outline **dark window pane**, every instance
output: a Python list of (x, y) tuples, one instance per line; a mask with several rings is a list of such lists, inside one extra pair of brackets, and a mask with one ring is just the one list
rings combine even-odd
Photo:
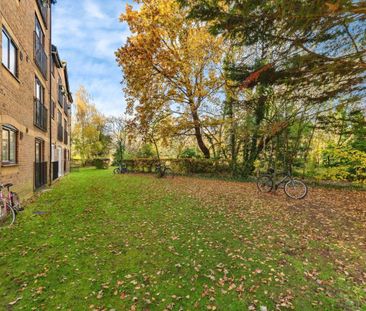
[(35, 32), (39, 39), (41, 44), (42, 44), (43, 47), (44, 43), (44, 35), (40, 24), (37, 17), (36, 16), (35, 23)]

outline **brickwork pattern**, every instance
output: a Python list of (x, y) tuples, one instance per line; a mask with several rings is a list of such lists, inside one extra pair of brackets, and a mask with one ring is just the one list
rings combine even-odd
[[(0, 64), (0, 130), (2, 125), (9, 124), (18, 129), (17, 157), (17, 165), (8, 166), (0, 165), (0, 183), (12, 182), (15, 186), (15, 190), (24, 198), (30, 197), (35, 189), (34, 163), (35, 159), (35, 140), (40, 139), (44, 141), (44, 161), (48, 162), (49, 168), (51, 164), (51, 142), (69, 151), (71, 145), (57, 142), (57, 120), (50, 122), (51, 103), (50, 96), (50, 89), (52, 89), (52, 96), (57, 104), (57, 91), (55, 87), (57, 81), (50, 77), (51, 52), (50, 19), (49, 13), (47, 23), (44, 22), (36, 0), (8, 0), (0, 2), (0, 29), (4, 27), (18, 47), (18, 77), (13, 76), (4, 65)], [(48, 78), (44, 78), (34, 60), (34, 39), (35, 21), (36, 15), (45, 35), (45, 51), (48, 57)], [(43, 131), (34, 125), (35, 76), (40, 80), (45, 90), (45, 97), (44, 104), (48, 111), (48, 131)], [(58, 68), (56, 73), (61, 75), (65, 84), (64, 68)], [(50, 168), (48, 169), (48, 181), (52, 181)], [(2, 40), (0, 40), (0, 59), (2, 54)], [(63, 112), (63, 117), (70, 121), (70, 117)], [(2, 131), (0, 131), (0, 143), (2, 140)]]

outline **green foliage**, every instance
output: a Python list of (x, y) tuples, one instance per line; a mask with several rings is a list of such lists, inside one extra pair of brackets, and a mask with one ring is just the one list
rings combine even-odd
[(104, 125), (103, 128), (99, 128), (99, 138), (95, 145), (96, 149), (92, 151), (92, 156), (93, 158), (104, 157), (109, 156), (111, 148), (112, 142), (111, 136), (106, 132), (106, 129)]
[(353, 137), (352, 144), (351, 144), (353, 148), (366, 153), (366, 118), (363, 111), (361, 110), (355, 110), (350, 113), (350, 115), (352, 122), (352, 131)]
[(197, 149), (191, 148), (186, 148), (185, 151), (184, 149), (180, 155), (180, 158), (197, 158), (198, 156), (196, 150)]
[(230, 176), (230, 164), (228, 161), (209, 159), (184, 159), (180, 160), (172, 160), (172, 166), (178, 173), (187, 174), (198, 174), (219, 175), (223, 175)]
[(118, 165), (122, 163), (123, 161), (126, 149), (125, 145), (120, 141), (117, 143), (117, 147), (115, 153), (113, 155), (113, 165)]
[[(338, 144), (344, 144), (354, 135), (353, 147), (361, 151), (366, 149), (364, 114), (350, 115), (350, 106), (358, 104), (365, 95), (365, 49), (366, 29), (364, 4), (348, 0), (330, 1), (277, 0), (271, 1), (243, 0), (221, 1), (189, 0), (178, 0), (181, 4), (189, 10), (189, 17), (209, 25), (212, 33), (217, 36), (225, 36), (232, 46), (223, 64), (224, 75), (231, 94), (226, 89), (226, 102), (235, 102), (235, 109), (230, 112), (231, 129), (227, 131), (231, 137), (225, 137), (225, 142), (230, 141), (229, 147), (226, 146), (226, 154), (231, 154), (235, 163), (237, 154), (241, 154), (243, 158), (241, 171), (244, 176), (253, 172), (255, 160), (269, 154), (278, 161), (280, 157), (284, 165), (294, 164), (298, 167), (306, 162), (312, 147), (314, 129), (329, 131), (340, 137), (332, 137), (329, 141), (338, 139)], [(333, 112), (314, 121), (314, 117), (329, 109)], [(243, 144), (242, 150), (234, 152), (233, 146)], [(272, 144), (272, 151), (266, 146)], [(228, 101), (230, 97), (236, 100)], [(339, 110), (333, 109), (338, 106)]]
[(126, 160), (124, 161), (130, 171), (141, 172), (152, 172), (158, 163), (163, 162), (167, 164), (175, 173), (180, 174), (198, 174), (221, 175), (230, 175), (230, 162), (222, 160), (206, 159), (183, 158), (177, 159), (152, 159), (144, 158), (146, 159), (138, 158), (140, 159)]
[(107, 123), (108, 133), (111, 139), (111, 143), (113, 152), (113, 165), (117, 165), (121, 163), (127, 154), (128, 136), (127, 123), (128, 123), (124, 115), (119, 116), (113, 116), (108, 118)]
[(323, 152), (323, 162), (326, 170), (322, 171), (321, 178), (336, 180), (354, 181), (365, 182), (366, 180), (366, 153), (353, 148), (350, 146), (346, 146), (342, 147), (338, 146), (330, 145)]
[(138, 151), (136, 156), (138, 157), (136, 158), (153, 158), (155, 155), (153, 148), (153, 146), (149, 144), (144, 144)]
[(110, 159), (106, 158), (97, 158), (93, 160), (93, 162), (94, 166), (98, 169), (108, 169), (109, 167)]

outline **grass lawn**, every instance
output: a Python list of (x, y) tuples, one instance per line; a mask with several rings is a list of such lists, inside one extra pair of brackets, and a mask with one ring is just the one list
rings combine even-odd
[[(301, 202), (289, 200), (281, 193), (269, 195), (258, 194), (254, 184), (180, 177), (173, 180), (159, 180), (147, 175), (113, 176), (111, 172), (86, 169), (66, 177), (50, 191), (44, 193), (21, 214), (15, 228), (0, 230), (0, 310), (237, 310), (284, 309), (309, 310), (366, 310), (366, 192), (320, 189), (311, 189), (309, 197)], [(34, 215), (36, 211), (47, 212), (42, 215)]]

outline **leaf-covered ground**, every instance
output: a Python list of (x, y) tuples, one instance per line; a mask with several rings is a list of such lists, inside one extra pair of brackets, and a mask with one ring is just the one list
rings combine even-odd
[[(159, 180), (147, 175), (112, 176), (111, 172), (88, 169), (71, 174), (27, 207), (14, 228), (0, 231), (0, 310), (241, 310), (366, 310), (366, 192), (312, 189), (307, 199), (299, 202), (287, 199), (282, 192), (264, 195), (257, 192), (254, 184), (229, 182), (181, 177), (171, 180)], [(33, 212), (47, 212), (37, 216)]]

